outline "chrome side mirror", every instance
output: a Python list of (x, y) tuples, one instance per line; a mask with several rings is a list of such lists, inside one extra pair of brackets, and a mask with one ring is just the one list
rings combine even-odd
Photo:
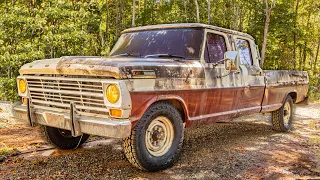
[(226, 52), (225, 52), (224, 56), (225, 62), (224, 60), (225, 68), (226, 70), (230, 70), (232, 72), (239, 72), (239, 67), (240, 63), (239, 58), (239, 53), (236, 51), (228, 51)]

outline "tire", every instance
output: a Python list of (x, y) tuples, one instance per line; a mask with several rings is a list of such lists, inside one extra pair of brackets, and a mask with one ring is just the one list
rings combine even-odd
[(273, 129), (277, 131), (283, 132), (287, 132), (288, 131), (292, 128), (293, 116), (294, 108), (293, 104), (293, 100), (291, 96), (289, 94), (286, 98), (286, 99), (280, 109), (277, 110), (272, 112), (272, 121)]
[[(41, 126), (41, 130), (44, 137), (46, 141), (61, 149), (73, 149), (81, 145), (88, 139), (90, 135), (86, 134), (81, 135), (83, 136), (74, 137), (71, 135), (71, 131), (47, 126)], [(81, 141), (79, 144), (80, 139), (81, 137)]]
[(175, 108), (169, 103), (165, 102), (160, 102), (150, 106), (132, 131), (131, 135), (127, 138), (123, 140), (123, 145), (124, 153), (129, 162), (139, 169), (143, 170), (152, 171), (152, 172), (166, 169), (172, 166), (179, 158), (183, 142), (184, 134), (184, 128), (182, 119), (179, 111)]

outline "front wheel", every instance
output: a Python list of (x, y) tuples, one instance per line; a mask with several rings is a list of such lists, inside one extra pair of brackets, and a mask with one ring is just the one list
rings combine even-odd
[(131, 135), (123, 141), (123, 146), (125, 155), (130, 163), (140, 169), (150, 171), (156, 171), (165, 169), (170, 167), (176, 162), (179, 157), (182, 146), (184, 134), (184, 129), (182, 119), (180, 114), (178, 110), (174, 108), (171, 104), (165, 102), (161, 102), (153, 105), (147, 110), (136, 126), (132, 131)]
[(281, 108), (273, 112), (272, 113), (272, 121), (273, 129), (277, 131), (285, 132), (289, 131), (292, 127), (293, 115), (293, 100), (291, 96), (289, 95), (288, 95), (284, 103), (281, 107)]

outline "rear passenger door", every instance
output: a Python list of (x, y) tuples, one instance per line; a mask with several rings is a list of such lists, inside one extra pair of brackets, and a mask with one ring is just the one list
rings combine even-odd
[(235, 73), (225, 69), (224, 61), (223, 61), (225, 52), (232, 50), (229, 39), (232, 37), (227, 34), (211, 30), (206, 30), (205, 39), (203, 49), (203, 54), (201, 60), (204, 67), (205, 73), (205, 80), (206, 86), (205, 95), (203, 98), (203, 100), (206, 105), (201, 114), (206, 115), (214, 121), (218, 121), (224, 119), (230, 119), (234, 117), (238, 114), (237, 106), (238, 102), (237, 102), (242, 90), (241, 88), (243, 84), (242, 80), (241, 73)]
[(250, 114), (259, 112), (261, 108), (261, 104), (264, 92), (265, 85), (264, 78), (262, 71), (259, 65), (259, 56), (256, 50), (256, 46), (253, 39), (238, 36), (234, 36), (235, 48), (239, 52), (240, 60), (240, 69), (242, 76), (244, 84), (240, 98), (239, 103), (239, 107), (240, 115)]

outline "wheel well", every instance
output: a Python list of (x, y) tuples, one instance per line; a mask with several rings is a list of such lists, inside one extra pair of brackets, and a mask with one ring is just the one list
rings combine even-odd
[(180, 100), (173, 99), (169, 99), (167, 100), (161, 100), (164, 101), (169, 102), (171, 104), (180, 112), (181, 116), (181, 117), (184, 123), (186, 120), (186, 113), (183, 106), (182, 102), (178, 101)]
[(297, 97), (297, 93), (295, 92), (291, 92), (287, 95), (290, 95), (292, 98), (294, 103), (295, 102), (296, 102)]

